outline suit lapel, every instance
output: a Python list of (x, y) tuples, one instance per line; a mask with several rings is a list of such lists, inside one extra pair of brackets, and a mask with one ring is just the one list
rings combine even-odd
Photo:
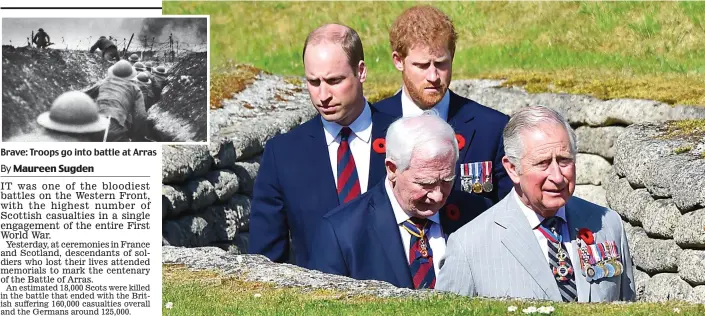
[(587, 220), (586, 215), (577, 208), (570, 202), (574, 200), (572, 199), (567, 202), (565, 209), (572, 248), (572, 257), (576, 261), (571, 263), (574, 267), (575, 279), (579, 302), (590, 302), (592, 286), (585, 278), (582, 274), (579, 260), (580, 256), (577, 241), (577, 230), (584, 227), (589, 229), (594, 232), (598, 232), (601, 227), (593, 227)]
[(500, 237), (503, 244), (519, 263), (532, 277), (541, 288), (547, 297), (552, 300), (562, 300), (556, 282), (551, 273), (542, 250), (537, 241), (535, 236), (514, 197), (511, 193), (499, 203), (505, 203), (506, 208), (499, 208), (495, 219), (495, 223), (505, 228)]
[(376, 109), (371, 107), (372, 117), (372, 121), (371, 144), (369, 168), (368, 191), (376, 185), (385, 177), (386, 171), (384, 164), (385, 158), (386, 156), (384, 152), (379, 153), (375, 151), (375, 141), (379, 139), (384, 139), (389, 125), (394, 121), (394, 117), (381, 113)]
[(306, 174), (315, 175), (311, 178), (318, 180), (313, 183), (305, 184), (311, 186), (312, 192), (316, 192), (320, 199), (321, 206), (331, 206), (327, 209), (332, 209), (339, 205), (338, 197), (335, 180), (331, 166), (327, 145), (320, 116), (319, 114), (313, 119), (306, 123), (306, 130), (309, 136), (307, 147), (304, 152), (308, 153), (309, 160), (299, 166), (306, 169)]
[(376, 244), (383, 248), (386, 258), (394, 273), (401, 287), (413, 288), (413, 284), (411, 279), (411, 275), (404, 251), (398, 226), (397, 226), (391, 204), (385, 190), (383, 182), (372, 189), (374, 190), (367, 216), (371, 221), (370, 229), (372, 234), (377, 240)]
[(453, 128), (456, 134), (461, 135), (465, 140), (465, 144), (463, 148), (459, 148), (459, 161), (461, 162), (466, 161), (465, 157), (468, 153), (476, 133), (475, 127), (472, 123), (474, 116), (471, 110), (471, 107), (464, 105), (465, 101), (459, 96), (451, 91), (450, 92), (450, 96), (448, 118), (448, 122)]

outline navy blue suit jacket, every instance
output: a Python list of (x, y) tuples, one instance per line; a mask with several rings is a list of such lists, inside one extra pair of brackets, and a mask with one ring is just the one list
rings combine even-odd
[[(321, 117), (317, 116), (285, 134), (276, 136), (266, 143), (258, 174), (255, 181), (251, 206), (249, 247), (248, 252), (252, 254), (261, 254), (276, 262), (287, 262), (290, 254), (290, 235), (295, 251), (295, 264), (307, 268), (311, 250), (309, 247), (320, 220), (325, 214), (338, 206), (339, 202)], [(368, 189), (385, 177), (386, 173), (384, 164), (385, 154), (376, 153), (371, 147), (370, 154)], [(376, 138), (385, 138), (387, 128), (396, 119), (372, 108), (372, 127), (370, 147)]]
[[(311, 262), (311, 268), (327, 273), (341, 275), (363, 280), (379, 280), (388, 282), (398, 287), (413, 288), (412, 278), (396, 219), (382, 179), (374, 188), (357, 198), (333, 210), (324, 216), (318, 229), (318, 234), (312, 247), (316, 253)], [(490, 207), (493, 202), (478, 195), (460, 194), (453, 192), (449, 197), (445, 207), (440, 210), (440, 219), (443, 233), (449, 235)], [(450, 213), (448, 207), (460, 203), (467, 207), (454, 215)]]
[[(471, 100), (458, 95), (450, 91), (450, 98), (448, 116), (448, 122), (453, 128), (456, 133), (462, 135), (465, 140), (465, 146), (459, 149), (459, 157), (456, 169), (456, 181), (453, 190), (462, 191), (461, 181), (460, 164), (474, 162), (492, 161), (493, 177), (493, 190), (488, 193), (484, 192), (480, 194), (496, 203), (509, 193), (513, 187), (513, 183), (507, 174), (502, 164), (502, 158), (504, 154), (502, 131), (509, 120), (509, 116)], [(402, 117), (401, 91), (393, 96), (376, 103), (372, 106), (380, 111), (396, 117)]]

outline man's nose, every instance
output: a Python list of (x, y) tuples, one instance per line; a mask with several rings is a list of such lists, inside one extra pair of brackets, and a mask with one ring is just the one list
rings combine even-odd
[(548, 173), (549, 171), (548, 178), (548, 179), (554, 183), (559, 184), (561, 184), (565, 182), (565, 178), (563, 174), (562, 173), (561, 169), (556, 160), (554, 160), (549, 166)]
[(322, 83), (319, 88), (319, 98), (321, 102), (329, 101), (332, 96), (330, 92), (330, 88), (325, 84)]
[(431, 82), (436, 82), (440, 77), (438, 74), (438, 68), (435, 67), (437, 66), (432, 65), (428, 67), (428, 68), (426, 71), (426, 81)]

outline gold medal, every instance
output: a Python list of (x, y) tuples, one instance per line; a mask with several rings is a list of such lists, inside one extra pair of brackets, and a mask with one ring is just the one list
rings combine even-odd
[(483, 192), (483, 188), (482, 184), (479, 183), (481, 182), (475, 182), (473, 185), (472, 190), (473, 188), (473, 192), (478, 194)]
[(615, 271), (614, 276), (618, 276), (621, 275), (623, 268), (623, 267), (620, 261), (619, 260), (615, 260), (613, 265), (615, 269)]

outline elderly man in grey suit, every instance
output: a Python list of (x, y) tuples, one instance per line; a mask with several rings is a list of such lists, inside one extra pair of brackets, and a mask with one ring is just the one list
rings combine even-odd
[(445, 258), (441, 259), (441, 266), (436, 289), (471, 296), (523, 298), (570, 302), (602, 302), (635, 299), (635, 287), (633, 279), (632, 262), (622, 221), (616, 212), (572, 196), (575, 186), (576, 135), (560, 114), (546, 107), (525, 107), (513, 115), (503, 132), (505, 152), (502, 162), (515, 187), (504, 199), (450, 236), (448, 240)]

